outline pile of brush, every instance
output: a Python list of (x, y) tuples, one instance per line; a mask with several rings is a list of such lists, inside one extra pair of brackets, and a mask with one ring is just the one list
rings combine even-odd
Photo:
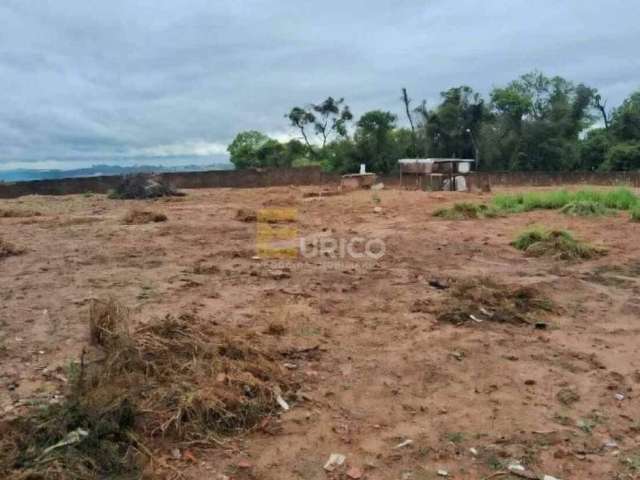
[(131, 330), (126, 309), (112, 301), (92, 303), (90, 319), (91, 342), (103, 352), (100, 361), (79, 364), (72, 382), (73, 386), (65, 403), (3, 426), (0, 444), (0, 476), (19, 478), (86, 479), (129, 473), (140, 473), (149, 460), (154, 440), (161, 438), (172, 441), (216, 445), (220, 436), (245, 431), (278, 409), (279, 395), (289, 389), (286, 375), (272, 355), (250, 344), (250, 338), (191, 315), (167, 316)]
[(109, 198), (114, 199), (146, 199), (175, 196), (184, 196), (184, 193), (178, 191), (171, 185), (165, 181), (162, 177), (144, 174), (125, 175), (116, 188), (109, 192)]

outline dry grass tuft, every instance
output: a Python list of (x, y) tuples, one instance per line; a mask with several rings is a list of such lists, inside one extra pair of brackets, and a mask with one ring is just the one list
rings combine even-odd
[(109, 299), (105, 301), (93, 299), (90, 304), (89, 317), (89, 331), (90, 341), (92, 345), (103, 347), (109, 347), (111, 342), (121, 343), (123, 338), (129, 337), (129, 325), (130, 311), (113, 299)]
[(14, 244), (7, 242), (0, 238), (0, 259), (12, 256), (20, 255), (24, 253), (24, 249), (18, 248)]
[(257, 213), (255, 210), (244, 208), (240, 208), (236, 213), (236, 219), (243, 222), (253, 222), (257, 221)]
[(525, 324), (533, 324), (536, 320), (535, 316), (542, 312), (552, 312), (555, 307), (553, 302), (545, 296), (535, 287), (510, 286), (497, 283), (489, 278), (475, 278), (455, 282), (448, 292), (449, 298), (441, 303), (440, 309), (436, 312), (438, 321), (459, 325), (467, 323), (480, 323), (486, 321), (502, 323)]
[(127, 225), (138, 225), (143, 224), (164, 222), (167, 221), (167, 217), (165, 214), (156, 212), (134, 209), (130, 209), (126, 214), (123, 219), (123, 223)]
[(25, 218), (41, 216), (42, 215), (40, 212), (28, 210), (4, 209), (0, 209), (0, 218)]
[[(255, 338), (192, 315), (170, 316), (153, 320), (131, 331), (129, 325), (129, 311), (112, 300), (92, 302), (90, 316), (91, 340), (103, 350), (101, 360), (85, 365), (81, 361), (65, 403), (0, 426), (0, 478), (36, 478), (61, 480), (107, 478), (139, 478), (148, 458), (149, 449), (143, 445), (161, 439), (180, 443), (218, 444), (220, 435), (240, 433), (255, 426), (265, 416), (278, 411), (277, 394), (290, 390), (287, 374), (278, 364), (276, 354), (257, 347)], [(48, 447), (73, 438), (73, 443), (52, 450)]]

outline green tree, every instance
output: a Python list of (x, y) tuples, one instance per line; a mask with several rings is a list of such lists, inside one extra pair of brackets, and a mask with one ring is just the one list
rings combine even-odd
[(354, 138), (359, 162), (366, 164), (369, 169), (381, 173), (389, 173), (394, 167), (398, 159), (396, 156), (397, 150), (394, 144), (394, 138), (393, 134), (397, 117), (393, 114), (389, 112), (378, 110), (373, 110), (362, 115), (357, 123), (357, 129)]
[(588, 131), (585, 136), (580, 142), (580, 169), (585, 170), (595, 170), (602, 167), (607, 158), (608, 152), (614, 142), (609, 131), (605, 128), (595, 128)]
[(348, 133), (348, 123), (354, 118), (343, 97), (337, 100), (330, 96), (323, 101), (317, 104), (312, 104), (305, 108), (294, 106), (286, 116), (290, 120), (290, 125), (299, 130), (310, 153), (317, 157), (318, 153), (314, 144), (320, 144), (319, 149), (324, 148), (332, 138), (341, 137), (346, 137)]
[(251, 130), (238, 133), (227, 149), (230, 155), (230, 160), (237, 169), (242, 169), (261, 166), (258, 158), (257, 151), (271, 139), (259, 131)]
[(629, 141), (640, 141), (640, 91), (637, 91), (624, 101), (621, 106), (614, 110), (611, 120), (611, 129), (614, 136), (620, 141), (628, 142)]
[(482, 123), (488, 118), (488, 112), (484, 102), (480, 95), (467, 85), (453, 88), (441, 93), (442, 102), (433, 110), (429, 111), (424, 104), (416, 110), (420, 117), (420, 135), (427, 154), (432, 157), (459, 157), (474, 158), (477, 154), (476, 147), (479, 151), (480, 133)]
[(602, 170), (607, 171), (619, 171), (636, 170), (640, 169), (640, 141), (630, 142), (619, 143), (611, 147), (608, 151), (606, 161), (601, 167)]

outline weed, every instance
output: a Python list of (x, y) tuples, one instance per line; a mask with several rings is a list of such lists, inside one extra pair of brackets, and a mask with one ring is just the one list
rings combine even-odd
[(579, 429), (588, 434), (591, 434), (596, 426), (596, 422), (590, 419), (579, 419), (576, 424)]
[(571, 204), (581, 204), (570, 210), (589, 211), (594, 209), (601, 213), (604, 209), (629, 210), (640, 205), (640, 198), (627, 188), (617, 188), (612, 190), (604, 190), (584, 189), (573, 192), (562, 190), (542, 192), (530, 192), (514, 194), (502, 194), (494, 196), (491, 204), (498, 210), (511, 213), (518, 213), (541, 209), (562, 209)]
[(452, 208), (438, 209), (433, 215), (437, 217), (452, 220), (474, 219), (483, 218), (494, 218), (501, 215), (501, 214), (496, 208), (481, 204), (475, 204), (463, 202), (464, 203), (456, 203)]
[(636, 222), (640, 222), (640, 205), (637, 205), (630, 210), (630, 217), (631, 221)]
[(458, 281), (449, 289), (450, 300), (442, 303), (442, 307), (437, 314), (437, 320), (458, 325), (476, 322), (489, 321), (501, 323), (531, 324), (535, 321), (529, 318), (532, 313), (543, 311), (552, 311), (555, 306), (551, 300), (545, 297), (535, 287), (511, 287), (497, 283), (488, 278), (481, 278)]
[(453, 443), (455, 444), (459, 444), (463, 442), (465, 438), (464, 433), (460, 432), (451, 432), (446, 434), (446, 437), (448, 441)]
[(41, 213), (36, 211), (26, 210), (4, 209), (0, 209), (0, 218), (21, 218), (34, 217), (41, 216)]
[(162, 213), (148, 211), (135, 209), (130, 209), (127, 213), (122, 220), (124, 224), (129, 225), (135, 225), (151, 223), (156, 223), (163, 222), (167, 221), (167, 216)]
[(528, 256), (542, 256), (546, 255), (557, 256), (563, 259), (589, 259), (607, 253), (604, 249), (592, 246), (588, 244), (575, 239), (570, 232), (562, 230), (554, 230), (548, 231), (539, 227), (534, 227), (520, 234), (512, 243), (514, 247), (525, 252)]
[(15, 246), (14, 244), (7, 242), (0, 238), (0, 259), (5, 258), (11, 256), (15, 256), (24, 253), (24, 250)]
[(245, 333), (238, 333), (191, 315), (171, 316), (152, 320), (130, 332), (129, 311), (112, 300), (92, 302), (90, 316), (91, 340), (103, 351), (100, 361), (86, 363), (83, 356), (70, 375), (70, 388), (63, 403), (38, 410), (14, 421), (0, 423), (0, 477), (20, 479), (88, 480), (98, 478), (138, 478), (151, 453), (141, 440), (152, 441), (157, 437), (180, 442), (196, 442), (203, 445), (218, 443), (217, 435), (238, 433), (250, 428), (278, 408), (275, 392), (287, 393), (288, 383), (275, 355), (258, 349)]
[(581, 201), (571, 202), (560, 209), (561, 212), (572, 216), (600, 216), (609, 214), (609, 209), (601, 203), (594, 202), (594, 201), (583, 200)]

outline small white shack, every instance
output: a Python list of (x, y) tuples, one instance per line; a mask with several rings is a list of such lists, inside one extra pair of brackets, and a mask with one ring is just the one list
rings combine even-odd
[(466, 191), (469, 187), (468, 177), (471, 172), (474, 159), (438, 158), (428, 158), (426, 159), (402, 159), (398, 160), (400, 173), (400, 183), (403, 188), (410, 188), (434, 190), (451, 190)]

